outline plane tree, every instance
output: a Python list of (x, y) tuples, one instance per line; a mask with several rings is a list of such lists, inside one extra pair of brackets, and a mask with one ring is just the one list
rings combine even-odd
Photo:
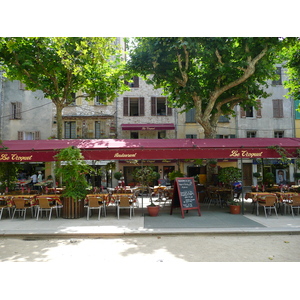
[(185, 111), (195, 108), (195, 119), (204, 129), (205, 138), (214, 138), (216, 134), (217, 123), (220, 116), (230, 116), (235, 114), (234, 107), (238, 104), (245, 109), (249, 106), (259, 107), (259, 100), (268, 96), (264, 89), (268, 84), (267, 79), (276, 79), (276, 70), (275, 63), (278, 59), (278, 53), (288, 41), (274, 37), (259, 37), (255, 38), (241, 37), (147, 37), (145, 38), (134, 38), (129, 52), (130, 59), (127, 63), (127, 68), (146, 79), (157, 88), (163, 89), (173, 107), (181, 108)]
[[(57, 127), (57, 138), (62, 140), (62, 114), (63, 108), (67, 107), (78, 97), (84, 97), (88, 100), (94, 99), (94, 97), (99, 96), (100, 102), (105, 103), (112, 101), (118, 93), (122, 92), (128, 88), (124, 83), (124, 64), (120, 47), (116, 44), (116, 38), (102, 37), (2, 37), (0, 40), (0, 62), (1, 68), (5, 71), (4, 76), (11, 80), (19, 80), (26, 85), (26, 89), (33, 91), (40, 90), (44, 93), (44, 97), (51, 99), (56, 107)], [(85, 93), (76, 93), (81, 90)]]
[(291, 96), (296, 100), (300, 100), (300, 40), (298, 37), (290, 47), (285, 47), (282, 52), (282, 56), (286, 63), (284, 64), (287, 68), (287, 73), (289, 80), (284, 83), (286, 88), (288, 88), (289, 91), (287, 96)]

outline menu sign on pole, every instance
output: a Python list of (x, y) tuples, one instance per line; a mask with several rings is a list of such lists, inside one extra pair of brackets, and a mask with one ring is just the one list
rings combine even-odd
[(182, 218), (184, 218), (184, 211), (192, 210), (193, 209), (197, 209), (198, 211), (199, 216), (201, 216), (200, 208), (199, 203), (197, 197), (196, 189), (194, 181), (194, 178), (190, 177), (185, 177), (187, 178), (177, 178), (175, 179), (174, 190), (170, 214), (172, 215), (173, 209), (174, 208), (179, 207), (181, 208)]

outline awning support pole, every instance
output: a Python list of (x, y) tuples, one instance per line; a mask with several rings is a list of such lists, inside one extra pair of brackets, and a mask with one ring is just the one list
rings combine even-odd
[(244, 215), (244, 183), (243, 168), (243, 160), (241, 156), (241, 162), (242, 178), (242, 191), (241, 195), (242, 197), (242, 215)]

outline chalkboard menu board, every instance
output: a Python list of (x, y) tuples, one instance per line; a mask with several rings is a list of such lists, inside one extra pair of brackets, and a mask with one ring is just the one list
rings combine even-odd
[(170, 214), (172, 214), (173, 210), (173, 208), (180, 207), (181, 209), (182, 216), (184, 219), (184, 211), (190, 210), (193, 209), (197, 209), (198, 211), (199, 216), (201, 216), (200, 208), (199, 203), (197, 198), (197, 194), (195, 185), (194, 178), (190, 177), (185, 177), (187, 178), (176, 178), (174, 186), (174, 190)]

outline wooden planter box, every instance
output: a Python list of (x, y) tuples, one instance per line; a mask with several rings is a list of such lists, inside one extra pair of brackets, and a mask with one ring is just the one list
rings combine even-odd
[(71, 198), (67, 197), (63, 197), (62, 200), (63, 204), (62, 213), (62, 218), (69, 219), (73, 219), (80, 218), (84, 216), (84, 202), (83, 200), (77, 201), (75, 201)]

